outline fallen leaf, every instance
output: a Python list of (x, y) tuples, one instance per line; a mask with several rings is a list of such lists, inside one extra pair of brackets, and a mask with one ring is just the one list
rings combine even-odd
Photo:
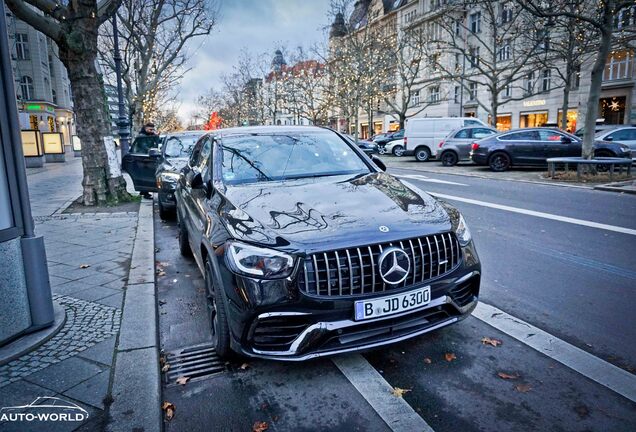
[(182, 376), (181, 376), (176, 379), (176, 383), (181, 385), (185, 385), (190, 379), (190, 377)]
[(78, 267), (81, 269), (85, 269), (90, 267), (90, 265), (88, 264), (82, 264)]
[(166, 273), (163, 271), (158, 271), (157, 274), (159, 276), (165, 276)]
[(515, 386), (515, 390), (522, 393), (525, 393), (531, 390), (532, 387), (528, 384), (519, 384)]
[(243, 363), (239, 368), (241, 370), (245, 370), (249, 368), (251, 366), (247, 363)]
[(452, 362), (450, 361), (456, 360), (456, 355), (453, 353), (446, 353), (445, 356), (445, 360), (448, 362)]
[(429, 358), (427, 357), (423, 359), (424, 363), (429, 364), (433, 363), (431, 362), (433, 361)]
[(396, 387), (395, 386), (391, 392), (393, 395), (399, 398), (402, 398), (405, 393), (412, 391), (411, 389), (404, 389)]
[(262, 432), (268, 430), (269, 426), (267, 422), (256, 421), (253, 425), (253, 427), (252, 431), (255, 432)]
[(498, 339), (486, 337), (483, 337), (481, 340), (482, 344), (486, 345), (490, 345), (494, 347), (498, 347), (498, 346), (502, 345), (502, 341)]
[(163, 373), (167, 372), (170, 368), (170, 364), (168, 363), (166, 363), (162, 366), (161, 371)]
[(510, 374), (503, 372), (498, 372), (497, 376), (498, 375), (501, 378), (507, 380), (511, 380), (518, 379), (520, 375), (516, 374)]
[(170, 421), (174, 417), (174, 413), (176, 409), (176, 407), (171, 402), (165, 401), (164, 401), (161, 408), (165, 411), (166, 419), (166, 420)]

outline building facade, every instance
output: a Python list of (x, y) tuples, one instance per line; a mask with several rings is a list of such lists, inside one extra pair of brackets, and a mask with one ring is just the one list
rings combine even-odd
[(56, 44), (44, 35), (18, 19), (5, 8), (13, 74), (15, 82), (19, 119), (21, 129), (27, 129), (38, 130), (42, 132), (62, 132), (65, 145), (71, 145), (71, 139), (75, 132), (75, 122), (73, 108), (71, 88), (66, 69), (60, 60)]
[[(497, 27), (499, 31), (518, 16), (513, 1), (491, 1), (485, 10), (478, 7), (462, 11), (455, 28), (445, 28), (440, 22), (447, 20), (452, 6), (450, 2), (435, 0), (407, 0), (401, 1), (359, 0), (350, 18), (349, 25), (357, 31), (362, 27), (383, 20), (394, 20), (398, 33), (414, 28), (427, 34), (431, 42), (428, 55), (436, 61), (427, 61), (414, 85), (407, 117), (447, 117), (463, 116), (476, 117), (495, 126), (500, 130), (547, 125), (559, 125), (563, 114), (564, 86), (559, 71), (564, 70), (565, 61), (554, 54), (546, 61), (549, 44), (557, 42), (560, 35), (554, 32), (545, 34), (543, 42), (516, 34), (510, 44), (502, 44), (491, 54), (482, 42), (490, 39), (489, 27)], [(634, 41), (616, 40), (615, 46), (607, 60), (599, 104), (599, 122), (606, 124), (636, 124), (636, 80), (634, 55), (636, 48)], [(567, 130), (573, 132), (581, 127), (588, 105), (588, 97), (594, 53), (582, 57), (582, 63), (571, 80), (567, 113)], [(399, 120), (384, 103), (379, 102), (370, 128), (368, 114), (361, 109), (357, 129), (362, 137), (399, 128)], [(514, 79), (499, 92), (496, 118), (493, 122), (490, 115), (492, 98), (489, 77), (483, 75), (483, 70), (501, 68), (515, 61), (523, 61), (514, 70)], [(633, 30), (636, 26), (636, 6), (621, 11), (614, 23), (614, 31)], [(341, 24), (335, 21), (331, 32), (342, 38)], [(456, 48), (448, 51), (448, 39), (453, 39)], [(476, 62), (488, 63), (487, 67), (478, 67)], [(356, 126), (349, 124), (348, 128), (352, 133)], [(523, 51), (531, 45), (531, 51)]]

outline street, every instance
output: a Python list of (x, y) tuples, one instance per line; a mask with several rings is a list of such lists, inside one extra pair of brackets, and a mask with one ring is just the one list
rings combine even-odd
[[(225, 430), (248, 431), (257, 422), (266, 422), (271, 430), (409, 430), (407, 426), (438, 431), (473, 430), (606, 430), (627, 431), (636, 429), (636, 379), (636, 322), (631, 305), (635, 304), (636, 259), (632, 247), (636, 226), (636, 197), (586, 189), (428, 173), (415, 169), (388, 169), (415, 187), (442, 196), (462, 211), (473, 234), (483, 266), (480, 305), (473, 315), (459, 324), (375, 351), (298, 363), (286, 363), (239, 358), (225, 365), (200, 348), (197, 364), (217, 365), (198, 374), (193, 366), (190, 380), (184, 386), (164, 378), (163, 399), (176, 405), (175, 418), (164, 423), (167, 431)], [(210, 343), (203, 280), (194, 262), (179, 256), (176, 222), (162, 222), (155, 213), (157, 277), (161, 348), (172, 368), (179, 366), (175, 351)], [(484, 344), (483, 337), (502, 343)], [(512, 337), (521, 331), (526, 337)]]

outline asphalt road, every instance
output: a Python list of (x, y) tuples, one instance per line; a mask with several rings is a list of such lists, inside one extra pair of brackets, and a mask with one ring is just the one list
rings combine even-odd
[[(636, 362), (636, 318), (632, 308), (636, 303), (636, 257), (633, 244), (636, 225), (636, 197), (589, 190), (401, 170), (389, 170), (422, 190), (445, 195), (444, 199), (462, 210), (474, 236), (483, 266), (481, 301), (513, 316), (514, 326), (531, 328), (528, 338), (543, 329), (553, 341), (574, 345), (573, 365), (602, 358), (597, 377), (558, 362), (558, 349), (548, 348), (543, 354), (530, 347), (528, 342), (510, 337), (500, 326), (472, 317), (458, 324), (409, 341), (353, 358), (378, 372), (362, 374), (362, 384), (381, 384), (404, 389), (402, 412), (424, 420), (434, 431), (479, 430), (533, 431), (540, 430), (593, 430), (636, 431), (636, 402), (618, 394), (618, 386), (598, 384), (613, 368), (626, 375), (621, 388), (636, 392), (634, 377)], [(341, 431), (408, 430), (386, 417), (385, 402), (397, 397), (385, 390), (369, 391), (329, 358), (295, 364), (238, 359), (213, 376), (180, 385), (165, 383), (163, 398), (176, 406), (175, 418), (165, 423), (167, 431), (251, 431), (255, 422), (267, 422), (270, 431)], [(176, 223), (163, 223), (155, 216), (161, 344), (165, 353), (210, 342), (202, 279), (194, 262), (182, 258), (178, 253)], [(495, 338), (503, 342), (498, 348), (481, 343), (483, 337)]]

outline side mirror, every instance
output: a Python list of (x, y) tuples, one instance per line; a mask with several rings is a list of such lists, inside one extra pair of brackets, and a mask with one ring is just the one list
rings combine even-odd
[(202, 189), (205, 193), (208, 200), (213, 194), (213, 188), (209, 181), (207, 182), (203, 180), (201, 173), (196, 173), (192, 178), (190, 185), (192, 189)]
[(378, 157), (376, 155), (372, 155), (371, 158), (372, 160), (378, 168), (380, 168), (381, 171), (385, 172), (387, 168), (383, 161)]
[(572, 140), (571, 138), (566, 136), (562, 136), (561, 139), (561, 143), (568, 144), (572, 142)]
[(152, 158), (157, 158), (161, 156), (161, 151), (157, 148), (150, 148), (148, 152), (148, 156)]

